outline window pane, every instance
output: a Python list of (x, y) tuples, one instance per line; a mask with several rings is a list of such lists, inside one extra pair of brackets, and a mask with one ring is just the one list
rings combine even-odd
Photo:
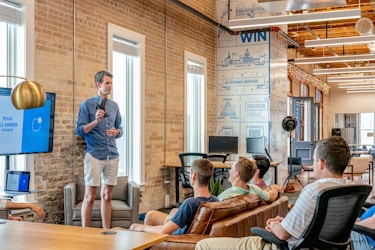
[(204, 128), (204, 121), (203, 114), (204, 108), (203, 106), (204, 102), (204, 98), (202, 93), (204, 93), (203, 86), (204, 75), (194, 74), (188, 73), (187, 80), (188, 78), (187, 87), (187, 118), (186, 116), (187, 122), (187, 152), (204, 152), (204, 131), (201, 129)]
[(205, 103), (206, 93), (206, 59), (198, 55), (185, 51), (185, 122), (185, 152), (205, 152), (206, 120), (205, 121), (206, 107)]
[(119, 152), (119, 176), (127, 176), (132, 180), (140, 184), (144, 182), (143, 146), (142, 134), (143, 130), (142, 122), (143, 108), (143, 83), (141, 75), (141, 70), (143, 66), (141, 64), (144, 48), (144, 36), (134, 32), (115, 25), (109, 24), (109, 30), (108, 35), (110, 38), (109, 50), (111, 54), (109, 55), (112, 67), (110, 67), (114, 76), (113, 83), (113, 99), (119, 106), (122, 119), (123, 136), (116, 140)]
[(308, 97), (309, 95), (308, 91), (308, 87), (307, 85), (302, 83), (301, 86), (301, 95), (299, 96), (304, 97)]
[(359, 114), (360, 126), (360, 144), (365, 145), (373, 145), (374, 143), (374, 137), (372, 136), (368, 136), (368, 133), (373, 133), (374, 131), (374, 113), (361, 113)]
[[(25, 19), (25, 11), (28, 8), (25, 8), (23, 3), (18, 3), (14, 2), (5, 2), (8, 4), (1, 5), (0, 10), (0, 75), (7, 75), (26, 76), (26, 71), (25, 30), (23, 22)], [(15, 170), (31, 170), (33, 164), (27, 164), (28, 168), (26, 166), (27, 155), (11, 155), (9, 156), (0, 156), (0, 189), (3, 190), (4, 186), (4, 174), (6, 169)], [(0, 77), (0, 87), (12, 87), (21, 80), (17, 78), (12, 78)], [(18, 197), (17, 200), (25, 200), (27, 197)], [(29, 184), (33, 187), (33, 182)]]

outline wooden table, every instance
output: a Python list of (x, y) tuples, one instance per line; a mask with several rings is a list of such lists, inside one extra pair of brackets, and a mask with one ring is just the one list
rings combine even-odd
[(4, 224), (0, 224), (0, 249), (28, 250), (39, 250), (43, 249), (48, 250), (91, 250), (95, 249), (99, 250), (106, 249), (111, 250), (146, 249), (167, 239), (168, 234), (157, 234), (131, 231), (127, 230), (115, 230), (116, 234), (106, 235), (101, 232), (111, 231), (98, 228), (84, 228), (76, 226), (72, 226), (52, 224), (18, 221), (13, 221), (9, 220)]
[[(170, 164), (164, 164), (163, 167), (166, 168), (173, 168), (175, 172), (175, 193), (176, 203), (179, 203), (179, 172), (181, 165), (181, 163), (174, 163)], [(213, 167), (219, 169), (230, 169), (234, 161), (227, 161), (224, 163), (220, 162), (216, 162), (212, 161)], [(274, 169), (275, 184), (277, 184), (277, 169), (278, 165), (282, 162), (270, 162), (271, 167), (275, 168)]]

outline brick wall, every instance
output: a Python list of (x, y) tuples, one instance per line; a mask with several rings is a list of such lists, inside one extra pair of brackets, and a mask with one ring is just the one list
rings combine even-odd
[[(215, 42), (216, 38), (215, 27), (167, 0), (73, 0), (69, 1), (55, 0), (46, 1), (36, 0), (35, 13), (35, 80), (41, 83), (47, 91), (57, 93), (54, 145), (53, 153), (35, 155), (35, 189), (46, 190), (37, 195), (38, 202), (44, 206), (48, 215), (46, 222), (53, 223), (63, 223), (63, 186), (75, 177), (83, 175), (83, 157), (84, 141), (75, 136), (75, 124), (80, 103), (97, 92), (92, 78), (97, 71), (107, 68), (107, 26), (108, 22), (133, 30), (146, 36), (145, 109), (145, 153), (146, 185), (140, 206), (140, 213), (152, 209), (164, 207), (164, 194), (170, 190), (163, 186), (164, 172), (160, 169), (165, 161), (177, 161), (177, 154), (183, 150), (183, 119), (184, 109), (183, 100), (184, 80), (183, 75), (184, 49), (208, 58), (208, 134), (215, 130), (214, 124), (215, 114)], [(192, 0), (183, 2), (212, 18), (214, 17), (214, 0)], [(76, 15), (74, 27), (74, 8)]]

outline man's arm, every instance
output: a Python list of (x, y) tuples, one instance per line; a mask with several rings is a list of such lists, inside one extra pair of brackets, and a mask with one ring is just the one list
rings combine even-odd
[(87, 124), (83, 126), (83, 130), (84, 134), (86, 134), (88, 133), (100, 123), (104, 116), (105, 112), (104, 110), (100, 109), (98, 109), (95, 115), (95, 120), (94, 120)]
[(356, 222), (357, 225), (363, 226), (373, 230), (375, 230), (375, 214), (372, 215), (372, 216), (365, 219), (361, 221)]
[(269, 197), (270, 197), (268, 201), (271, 202), (275, 201), (278, 197), (281, 189), (279, 185), (275, 184), (273, 184), (270, 186), (271, 190), (269, 192), (268, 190)]
[(290, 234), (282, 227), (281, 222), (284, 218), (279, 216), (275, 217), (275, 218), (267, 220), (267, 224), (265, 229), (275, 234), (278, 238), (282, 240), (286, 240), (290, 238), (291, 236), (291, 234)]
[(123, 130), (121, 126), (121, 115), (119, 111), (119, 109), (117, 109), (117, 111), (115, 123), (115, 127), (118, 131), (118, 136), (117, 134), (116, 138), (120, 138), (123, 134)]
[(40, 218), (44, 218), (45, 217), (45, 213), (43, 209), (38, 205), (33, 203), (27, 203), (17, 202), (13, 202), (8, 200), (6, 204), (6, 209), (23, 209), (28, 208), (35, 212), (39, 215)]
[(100, 123), (104, 116), (105, 112), (105, 111), (101, 109), (97, 109), (95, 113), (95, 119), (91, 121), (89, 119), (89, 111), (87, 105), (87, 101), (86, 101), (81, 104), (78, 116), (76, 131), (76, 134), (79, 136), (84, 137), (85, 134), (87, 134)]
[(177, 230), (179, 227), (178, 225), (171, 221), (168, 221), (166, 224), (158, 226), (152, 226), (140, 224), (135, 223), (130, 226), (130, 230), (137, 231), (153, 233), (166, 234), (170, 234)]

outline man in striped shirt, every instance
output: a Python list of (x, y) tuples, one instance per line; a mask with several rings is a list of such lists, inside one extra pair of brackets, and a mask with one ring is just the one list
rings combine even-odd
[[(318, 193), (323, 189), (330, 187), (347, 184), (349, 181), (343, 177), (343, 173), (348, 164), (350, 157), (350, 150), (346, 141), (337, 135), (317, 142), (313, 158), (314, 158), (313, 166), (315, 175), (318, 180), (308, 185), (302, 190), (291, 211), (287, 214), (285, 218), (278, 216), (267, 220), (266, 230), (273, 232), (279, 238), (288, 242), (289, 246), (294, 245), (300, 237), (305, 229), (310, 225), (314, 212)], [(251, 236), (240, 238), (211, 238), (200, 241), (196, 246), (196, 249), (240, 249), (244, 247), (247, 249), (272, 249), (272, 245), (263, 241), (259, 236)]]

